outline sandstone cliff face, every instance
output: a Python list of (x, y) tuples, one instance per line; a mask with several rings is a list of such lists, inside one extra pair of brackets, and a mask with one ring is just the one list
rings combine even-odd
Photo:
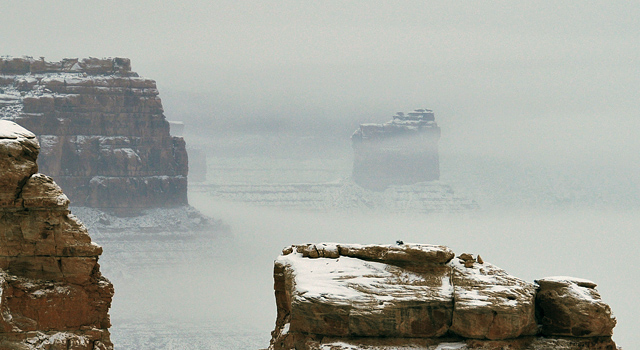
[(131, 70), (130, 61), (124, 58), (94, 59), (66, 59), (59, 62), (50, 62), (28, 58), (0, 58), (0, 119), (13, 120), (36, 134), (41, 146), (40, 170), (55, 178), (76, 206), (86, 206), (100, 208), (134, 208), (167, 207), (187, 204), (187, 156), (184, 139), (170, 136), (169, 124), (165, 118), (155, 81), (140, 77)]
[(617, 349), (611, 337), (615, 321), (608, 305), (602, 302), (593, 282), (573, 278), (557, 277), (542, 279), (533, 284), (514, 277), (497, 267), (469, 254), (461, 254), (457, 259), (448, 247), (418, 244), (376, 245), (325, 244), (309, 244), (289, 246), (275, 262), (274, 273), (277, 314), (276, 327), (273, 333), (269, 350), (312, 349), (339, 350), (380, 349), (526, 349), (531, 350), (554, 349)]
[(401, 112), (394, 116), (392, 120), (383, 124), (361, 124), (352, 136), (352, 144), (354, 151), (353, 180), (361, 186), (373, 190), (383, 190), (391, 185), (410, 185), (420, 182), (438, 180), (440, 175), (439, 164), (438, 143), (440, 136), (440, 129), (435, 121), (434, 113), (430, 110), (424, 109), (419, 109), (406, 114)]
[(0, 349), (58, 349), (97, 350), (112, 349), (108, 330), (110, 323), (108, 312), (114, 291), (110, 282), (100, 274), (98, 260), (103, 249), (91, 241), (86, 229), (68, 210), (69, 200), (51, 178), (38, 172), (36, 161), (39, 150), (39, 144), (34, 134), (10, 121), (0, 121), (0, 315)]

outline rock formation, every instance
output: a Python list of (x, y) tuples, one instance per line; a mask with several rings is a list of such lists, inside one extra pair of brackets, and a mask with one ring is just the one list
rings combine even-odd
[(596, 284), (587, 280), (569, 277), (551, 277), (535, 281), (540, 286), (536, 298), (538, 314), (542, 328), (542, 335), (558, 335), (582, 337), (610, 336), (612, 329), (615, 325), (615, 319), (611, 318), (611, 311), (609, 306), (601, 301), (600, 296), (595, 289)]
[(140, 77), (132, 71), (129, 58), (86, 59), (65, 59), (59, 62), (48, 62), (43, 59), (0, 57), (0, 119), (13, 120), (36, 134), (41, 146), (40, 170), (54, 177), (75, 206), (118, 209), (168, 207), (187, 204), (187, 155), (183, 138), (171, 136), (169, 124), (165, 118), (155, 81)]
[(114, 291), (110, 282), (101, 275), (97, 261), (103, 249), (91, 241), (86, 229), (68, 210), (69, 200), (51, 178), (38, 172), (36, 161), (39, 151), (39, 144), (34, 134), (10, 121), (0, 121), (0, 314), (0, 349), (55, 349), (98, 350), (113, 349), (108, 330), (110, 323), (108, 312)]
[(277, 318), (269, 350), (298, 350), (421, 349), (425, 350), (448, 349), (512, 349), (516, 350), (585, 349), (613, 350), (617, 347), (611, 338), (615, 320), (608, 305), (602, 302), (593, 282), (572, 278), (555, 277), (542, 279), (533, 284), (512, 276), (503, 270), (470, 254), (462, 254), (456, 258), (454, 252), (444, 246), (399, 243), (395, 245), (312, 244), (288, 246), (275, 262), (274, 272)]
[(427, 109), (418, 109), (413, 112), (405, 114), (401, 112), (397, 113), (390, 122), (382, 124), (361, 124), (359, 129), (352, 134), (352, 143), (354, 151), (353, 180), (363, 187), (374, 190), (383, 190), (390, 185), (409, 185), (425, 181), (438, 180), (440, 175), (439, 167), (438, 143), (440, 136), (440, 129), (435, 122), (434, 113)]

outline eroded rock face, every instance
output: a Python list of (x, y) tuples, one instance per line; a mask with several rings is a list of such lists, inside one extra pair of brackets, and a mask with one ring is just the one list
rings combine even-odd
[(112, 349), (108, 330), (110, 323), (108, 312), (114, 291), (110, 282), (100, 274), (98, 260), (103, 249), (92, 242), (85, 227), (68, 211), (69, 200), (51, 178), (37, 172), (36, 160), (39, 146), (34, 134), (12, 122), (0, 120), (0, 161), (3, 174), (0, 186), (0, 288), (0, 313), (4, 316), (0, 320), (0, 349), (36, 349), (39, 343), (43, 349)]
[(100, 208), (141, 208), (178, 206), (187, 204), (187, 156), (184, 139), (170, 136), (169, 124), (165, 118), (155, 81), (140, 77), (132, 71), (129, 59), (123, 58), (95, 59), (66, 59), (59, 62), (49, 62), (28, 58), (0, 58), (0, 119), (13, 120), (36, 134), (41, 146), (40, 170), (55, 178), (76, 206), (86, 206)]
[[(329, 243), (296, 245), (285, 248), (282, 255), (275, 261), (274, 274), (277, 311), (276, 327), (273, 333), (269, 350), (314, 349), (338, 350), (381, 349), (496, 349), (501, 348), (539, 350), (544, 349), (616, 349), (615, 343), (611, 340), (612, 318), (607, 305), (603, 317), (581, 313), (585, 318), (593, 317), (595, 330), (578, 338), (573, 334), (542, 331), (547, 323), (566, 319), (543, 304), (539, 307), (546, 308), (543, 316), (536, 318), (536, 294), (546, 300), (549, 293), (554, 296), (552, 303), (559, 303), (569, 308), (597, 312), (593, 302), (596, 297), (589, 291), (571, 294), (576, 300), (570, 302), (558, 301), (556, 289), (569, 287), (553, 279), (541, 279), (538, 286), (510, 275), (503, 270), (470, 254), (461, 254), (457, 259), (448, 247), (422, 244), (405, 244), (400, 242), (396, 245), (362, 245)], [(576, 325), (585, 321), (574, 316)], [(590, 307), (577, 307), (581, 303), (590, 303)], [(580, 288), (594, 288), (583, 283)]]
[(612, 336), (616, 321), (609, 306), (603, 302), (599, 294), (595, 288), (596, 284), (587, 280), (570, 277), (549, 277), (535, 281), (540, 286), (536, 298), (536, 302), (538, 310), (538, 316), (541, 322), (543, 334), (548, 335), (581, 337)]

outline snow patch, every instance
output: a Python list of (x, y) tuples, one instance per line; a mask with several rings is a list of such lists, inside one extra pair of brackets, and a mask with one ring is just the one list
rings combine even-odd
[(434, 350), (453, 350), (464, 349), (466, 348), (466, 344), (464, 343), (442, 343), (438, 345), (438, 347)]
[(21, 126), (11, 121), (5, 120), (0, 120), (0, 139), (10, 139), (27, 138), (31, 139), (35, 138), (35, 134), (34, 134)]
[(322, 299), (343, 300), (348, 303), (370, 302), (381, 305), (385, 302), (422, 299), (427, 300), (451, 300), (453, 289), (448, 278), (442, 278), (442, 285), (435, 287), (429, 286), (429, 281), (422, 275), (383, 263), (366, 261), (356, 258), (342, 256), (336, 259), (326, 258), (308, 259), (298, 252), (282, 256), (277, 259), (278, 263), (289, 266), (295, 275), (295, 294), (305, 299)]

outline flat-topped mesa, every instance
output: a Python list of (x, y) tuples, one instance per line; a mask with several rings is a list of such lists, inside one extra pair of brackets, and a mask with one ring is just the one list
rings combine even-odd
[(66, 58), (58, 62), (51, 62), (45, 61), (44, 56), (37, 59), (30, 57), (13, 57), (5, 56), (0, 58), (0, 74), (5, 75), (24, 75), (29, 73), (33, 74), (54, 73), (84, 73), (90, 75), (111, 75), (116, 74), (124, 76), (137, 76), (136, 72), (131, 72), (131, 64), (129, 58), (86, 58), (82, 59), (74, 58)]
[(129, 58), (111, 58), (65, 59), (59, 62), (48, 62), (43, 59), (1, 57), (0, 62), (0, 118), (17, 122), (36, 134), (42, 148), (39, 164), (41, 170), (54, 177), (76, 206), (119, 209), (181, 206), (187, 204), (187, 183), (188, 163), (184, 138), (171, 136), (169, 124), (164, 115), (155, 81), (140, 77), (132, 71)]
[(539, 350), (546, 349), (583, 350), (587, 349), (615, 350), (616, 346), (611, 337), (615, 321), (608, 305), (602, 302), (593, 282), (572, 278), (544, 278), (533, 284), (510, 275), (505, 271), (470, 254), (461, 254), (455, 259), (452, 250), (444, 246), (400, 243), (396, 245), (366, 245), (329, 243), (293, 245), (284, 249), (274, 266), (274, 285), (277, 308), (277, 318), (269, 350), (343, 350), (407, 348), (425, 350), (446, 349), (488, 349)]
[(48, 176), (38, 173), (36, 162), (39, 150), (38, 142), (34, 134), (10, 121), (0, 120), (0, 291), (0, 311), (3, 316), (0, 320), (0, 349), (38, 349), (45, 348), (89, 350), (98, 350), (112, 349), (108, 330), (110, 323), (108, 312), (114, 291), (110, 282), (100, 274), (98, 261), (103, 249), (92, 242), (85, 227), (68, 211), (69, 200), (53, 180)]
[(354, 156), (353, 177), (354, 181), (363, 187), (375, 190), (383, 190), (390, 185), (408, 185), (420, 182), (438, 180), (440, 175), (439, 167), (438, 143), (440, 136), (440, 129), (435, 121), (434, 113), (428, 109), (418, 109), (413, 112), (406, 113), (398, 112), (391, 121), (381, 124), (361, 124), (351, 137), (354, 150)]

